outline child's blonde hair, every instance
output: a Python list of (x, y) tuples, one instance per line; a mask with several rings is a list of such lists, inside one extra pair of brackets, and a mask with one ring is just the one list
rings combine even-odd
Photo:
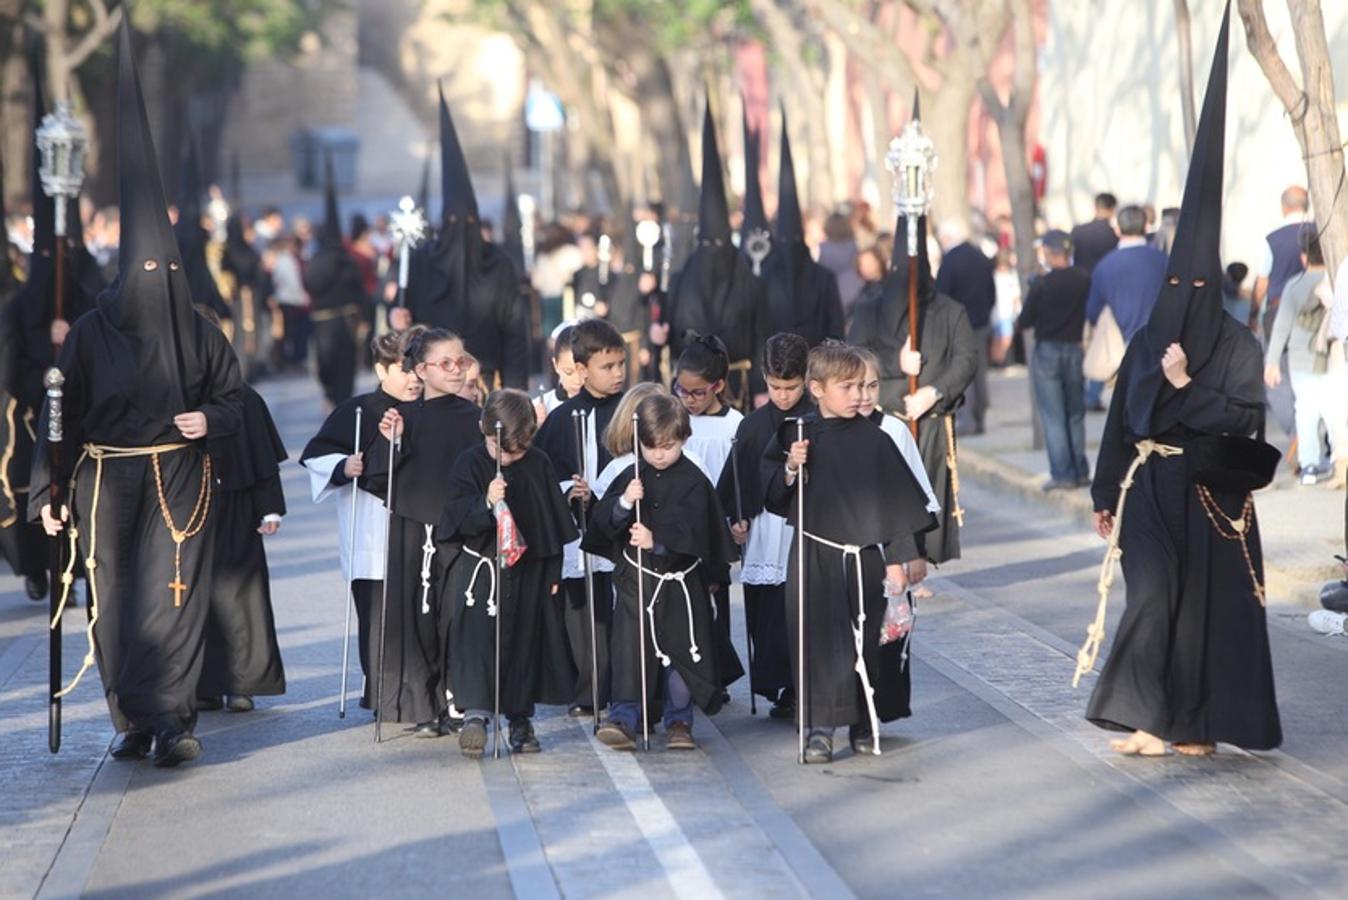
[(834, 343), (830, 342), (812, 348), (809, 355), (807, 381), (825, 384), (829, 381), (854, 378), (861, 379), (865, 377), (866, 360), (858, 348), (840, 342)]
[(605, 448), (612, 456), (617, 457), (633, 452), (634, 442), (632, 419), (638, 404), (648, 397), (668, 393), (662, 385), (649, 382), (642, 382), (631, 387), (622, 398), (602, 436), (602, 441)]

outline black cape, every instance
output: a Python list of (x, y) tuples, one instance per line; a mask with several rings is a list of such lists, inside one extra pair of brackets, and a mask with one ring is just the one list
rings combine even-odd
[[(569, 657), (560, 592), (552, 593), (560, 581), (563, 546), (579, 536), (558, 483), (558, 477), (544, 452), (531, 447), (521, 459), (501, 470), (507, 484), (506, 502), (527, 548), (515, 565), (504, 568), (498, 592), (501, 635), (501, 710), (508, 715), (532, 716), (535, 704), (566, 704), (571, 700), (576, 674)], [(436, 539), (471, 550), (456, 555), (448, 575), (452, 620), (446, 638), (456, 704), (462, 709), (492, 709), (496, 621), (487, 614), (492, 574), (487, 570), (496, 556), (496, 520), (485, 503), (486, 490), (495, 476), (495, 463), (483, 445), (462, 452), (449, 473), (449, 494)], [(476, 600), (468, 606), (469, 588)]]
[[(745, 520), (751, 520), (763, 512), (767, 484), (771, 477), (773, 464), (764, 458), (769, 447), (776, 445), (778, 434), (785, 420), (804, 416), (814, 409), (807, 391), (796, 405), (788, 410), (782, 410), (770, 402), (744, 417), (737, 429), (731, 460), (723, 467), (717, 488), (719, 499), (728, 516), (742, 514)], [(737, 506), (735, 477), (738, 468), (739, 493)]]
[(596, 472), (601, 472), (613, 458), (604, 445), (603, 434), (621, 402), (621, 393), (599, 399), (582, 387), (580, 392), (553, 410), (547, 417), (535, 436), (533, 444), (547, 454), (555, 470), (565, 478), (580, 472), (580, 461), (577, 454), (575, 428), (572, 417), (572, 411), (581, 410), (592, 416), (597, 447), (597, 461)]
[[(856, 654), (852, 628), (858, 613), (858, 592), (864, 607), (863, 654), (880, 722), (909, 716), (911, 685), (909, 670), (902, 665), (901, 641), (881, 646), (879, 636), (886, 605), (882, 587), (887, 564), (911, 561), (919, 556), (917, 536), (931, 525), (932, 515), (925, 510), (926, 497), (890, 438), (863, 417), (822, 419), (815, 414), (805, 417), (805, 437), (811, 442), (805, 480), (805, 532), (839, 544), (861, 546), (861, 584), (857, 585), (855, 563), (838, 550), (810, 539), (805, 542), (807, 643), (806, 697), (801, 700), (808, 728), (868, 723), (868, 714), (855, 670)], [(785, 448), (796, 439), (796, 422), (785, 422), (777, 441), (764, 452), (773, 470), (767, 486), (766, 507), (798, 528), (796, 488), (785, 485)], [(789, 610), (794, 610), (799, 596), (798, 571), (799, 539), (792, 548), (786, 595)], [(789, 643), (797, 671), (797, 615), (787, 615)]]
[(210, 442), (218, 488), (216, 540), (203, 668), (198, 696), (284, 694), (285, 676), (275, 628), (264, 539), (257, 530), (264, 516), (287, 514), (279, 464), (289, 457), (264, 400), (247, 384), (242, 390), (243, 412), (240, 430), (228, 441)]
[[(660, 708), (657, 643), (686, 682), (698, 707), (713, 715), (721, 706), (721, 689), (743, 675), (743, 667), (723, 630), (715, 624), (707, 585), (724, 582), (726, 570), (738, 555), (714, 488), (696, 465), (684, 456), (662, 472), (644, 465), (641, 470), (646, 499), (641, 502), (642, 521), (654, 533), (655, 551), (642, 553), (643, 567), (654, 572), (685, 571), (695, 560), (701, 563), (684, 578), (690, 599), (686, 602), (678, 582), (662, 583), (647, 575), (643, 579), (647, 604), (661, 587), (653, 615), (655, 640), (647, 622), (647, 711), (653, 717)], [(634, 466), (620, 473), (593, 509), (582, 547), (586, 550), (614, 561), (614, 582), (617, 598), (611, 637), (612, 696), (616, 700), (640, 699), (637, 570), (627, 557), (636, 560), (636, 552), (628, 543), (633, 516), (617, 514), (620, 498), (635, 474)], [(692, 651), (693, 643), (699, 649), (696, 659)]]

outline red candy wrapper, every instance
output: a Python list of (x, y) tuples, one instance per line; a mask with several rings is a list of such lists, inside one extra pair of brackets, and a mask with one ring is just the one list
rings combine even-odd
[(502, 563), (506, 567), (513, 567), (527, 550), (527, 543), (519, 530), (507, 504), (503, 501), (499, 501), (494, 508), (497, 525), (497, 536), (499, 551)]

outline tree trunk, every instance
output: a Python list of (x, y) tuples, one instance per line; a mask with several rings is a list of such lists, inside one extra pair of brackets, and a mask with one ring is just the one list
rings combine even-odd
[(25, 48), (27, 32), (20, 18), (25, 5), (23, 0), (0, 0), (0, 92), (0, 157), (4, 161), (5, 183), (0, 183), (0, 197), (5, 200), (5, 208), (11, 212), (15, 210), (15, 201), (26, 196), (29, 148), (31, 144), (28, 121), (30, 116), (25, 87), (28, 81)]
[(1336, 274), (1339, 263), (1348, 257), (1348, 197), (1342, 196), (1345, 174), (1344, 151), (1336, 117), (1333, 76), (1320, 0), (1288, 0), (1304, 89), (1298, 85), (1279, 54), (1268, 28), (1261, 0), (1239, 0), (1239, 12), (1245, 29), (1248, 45), (1291, 120), (1296, 137), (1305, 159), (1310, 189), (1321, 245), (1331, 278)]
[(1192, 154), (1196, 130), (1196, 118), (1194, 90), (1191, 16), (1187, 0), (1174, 0), (1182, 111), (1187, 151)]

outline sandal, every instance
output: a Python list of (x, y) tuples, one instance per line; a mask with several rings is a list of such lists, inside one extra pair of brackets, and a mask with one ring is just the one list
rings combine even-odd
[(1212, 743), (1176, 743), (1173, 746), (1176, 753), (1190, 757), (1208, 757), (1216, 754), (1216, 745)]

